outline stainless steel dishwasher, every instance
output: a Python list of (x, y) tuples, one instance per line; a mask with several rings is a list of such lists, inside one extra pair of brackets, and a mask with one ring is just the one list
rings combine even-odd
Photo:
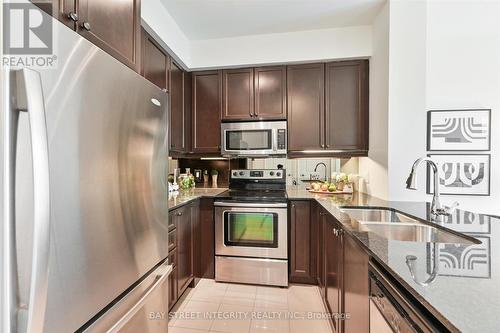
[(411, 332), (421, 332), (428, 333), (449, 331), (444, 327), (431, 315), (421, 308), (409, 298), (401, 287), (392, 282), (390, 278), (381, 269), (370, 263), (369, 271), (370, 285), (370, 332), (375, 333), (398, 332), (404, 333)]

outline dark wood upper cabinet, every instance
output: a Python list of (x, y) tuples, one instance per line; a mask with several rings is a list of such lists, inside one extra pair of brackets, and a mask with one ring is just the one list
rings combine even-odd
[[(331, 314), (338, 314), (343, 312), (342, 307), (343, 259), (343, 253), (342, 234), (337, 232), (340, 228), (334, 217), (327, 213), (325, 215), (325, 222), (323, 225), (323, 232), (325, 251), (325, 283), (326, 303)], [(335, 332), (341, 332), (341, 321), (333, 317), (332, 321)]]
[(184, 152), (191, 152), (192, 146), (192, 73), (184, 71), (184, 115), (185, 119), (184, 134)]
[(169, 77), (170, 57), (146, 31), (142, 30), (142, 44), (141, 67), (141, 74), (147, 79), (158, 86), (160, 88), (168, 92), (169, 82)]
[(220, 153), (220, 131), (222, 98), (222, 75), (221, 71), (210, 71), (192, 72), (192, 79), (192, 149), (193, 153)]
[(76, 25), (77, 32), (99, 47), (103, 49), (116, 58), (134, 70), (139, 71), (140, 37), (140, 26), (141, 22), (140, 9), (140, 0), (107, 1), (97, 0), (78, 0), (77, 5), (78, 20)]
[(334, 150), (368, 150), (368, 60), (360, 60), (358, 61), (348, 61), (334, 62), (326, 64), (326, 105), (325, 109), (326, 119), (326, 148)]
[(222, 70), (223, 85), (222, 83), (223, 90), (222, 119), (225, 120), (246, 120), (255, 118), (254, 109), (254, 72), (252, 68), (247, 68), (245, 69), (238, 69)]
[(356, 242), (351, 236), (344, 235), (343, 240), (344, 247), (343, 284), (343, 301), (344, 305), (343, 312), (350, 314), (350, 319), (344, 321), (344, 332), (369, 333), (370, 329), (369, 324), (369, 280), (368, 275), (369, 257), (366, 253)]
[(140, 0), (126, 0), (114, 1), (92, 0), (33, 0), (34, 5), (35, 4), (69, 27), (77, 32), (100, 48), (104, 50), (117, 59), (134, 70), (140, 72), (139, 60), (141, 53), (141, 27)]
[(170, 151), (182, 152), (186, 151), (185, 134), (186, 121), (185, 116), (184, 89), (185, 85), (184, 78), (184, 72), (182, 68), (174, 62), (172, 60), (170, 68)]
[(56, 18), (61, 22), (68, 26), (73, 30), (76, 28), (75, 21), (70, 18), (71, 17), (75, 18), (76, 12), (76, 7), (75, 0), (32, 0), (31, 2), (36, 5), (50, 15)]
[(324, 64), (307, 64), (305, 65), (299, 65), (287, 66), (287, 103), (288, 111), (287, 115), (288, 125), (288, 151), (317, 150), (324, 148)]
[(274, 67), (259, 67), (254, 69), (255, 110), (254, 113), (256, 118), (261, 119), (272, 120), (277, 119), (282, 120), (286, 120), (286, 66), (276, 66)]

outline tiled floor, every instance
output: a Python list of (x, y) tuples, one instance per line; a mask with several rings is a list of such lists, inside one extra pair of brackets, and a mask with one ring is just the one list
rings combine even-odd
[(283, 333), (300, 333), (304, 332), (327, 333), (331, 332), (328, 321), (322, 316), (326, 313), (317, 287), (304, 285), (290, 285), (288, 289), (283, 288), (221, 283), (208, 279), (202, 279), (194, 289), (188, 289), (173, 309), (169, 325), (169, 333), (178, 333), (224, 332), (235, 333)]

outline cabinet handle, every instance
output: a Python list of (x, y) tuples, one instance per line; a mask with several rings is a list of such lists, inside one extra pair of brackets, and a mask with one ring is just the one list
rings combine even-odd
[(326, 146), (323, 144), (321, 144), (321, 148), (324, 148)]
[(326, 148), (330, 148), (330, 144), (329, 146), (327, 143)]
[(77, 22), (78, 20), (78, 16), (75, 12), (71, 12), (68, 14), (68, 18), (74, 22)]
[(182, 212), (178, 212), (177, 211), (176, 216), (181, 216), (182, 214)]
[(86, 22), (82, 23), (81, 27), (82, 25), (82, 29), (83, 28), (88, 31), (90, 31), (90, 24), (89, 22)]

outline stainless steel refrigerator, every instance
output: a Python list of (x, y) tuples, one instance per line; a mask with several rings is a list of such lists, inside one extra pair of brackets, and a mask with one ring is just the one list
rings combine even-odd
[(145, 79), (54, 19), (56, 67), (40, 69), (3, 69), (2, 81), (2, 214), (2, 332), (47, 332), (51, 333), (80, 331), (101, 332), (166, 332), (168, 311), (168, 278), (171, 268), (166, 261), (168, 232), (167, 149), (168, 95)]

